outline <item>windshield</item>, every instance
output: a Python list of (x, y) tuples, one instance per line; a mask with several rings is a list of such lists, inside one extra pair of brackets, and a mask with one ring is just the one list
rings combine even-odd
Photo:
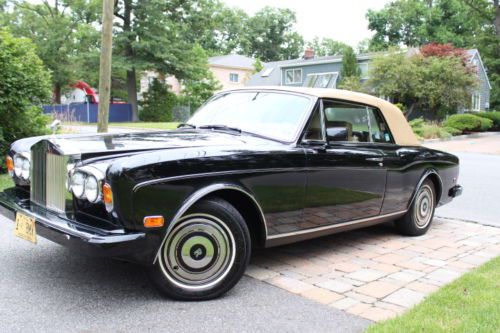
[(217, 125), (225, 126), (283, 141), (291, 142), (295, 139), (310, 108), (311, 101), (308, 97), (285, 93), (273, 92), (234, 92), (217, 96), (199, 109), (193, 116), (188, 123), (196, 126)]

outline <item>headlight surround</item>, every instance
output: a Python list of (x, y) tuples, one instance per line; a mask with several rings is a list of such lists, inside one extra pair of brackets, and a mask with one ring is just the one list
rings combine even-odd
[(70, 188), (75, 197), (79, 199), (83, 198), (85, 191), (85, 184), (86, 174), (82, 172), (78, 171), (73, 173), (70, 179)]
[(96, 177), (92, 175), (88, 175), (85, 180), (85, 197), (86, 197), (88, 201), (93, 202), (93, 203), (98, 201), (100, 196), (99, 182)]
[(98, 169), (91, 166), (86, 166), (74, 169), (69, 172), (69, 183), (68, 190), (72, 192), (74, 196), (78, 199), (85, 199), (91, 203), (95, 203), (99, 202), (102, 198), (102, 185), (104, 181), (104, 173)]
[(17, 153), (14, 157), (13, 162), (14, 160), (14, 172), (15, 176), (26, 181), (30, 180), (30, 169), (31, 165), (30, 161), (30, 157), (28, 153)]

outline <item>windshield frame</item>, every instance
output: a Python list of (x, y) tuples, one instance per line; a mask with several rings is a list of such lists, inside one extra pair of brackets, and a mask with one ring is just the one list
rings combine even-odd
[(197, 109), (195, 113), (191, 116), (187, 122), (190, 123), (191, 118), (195, 116), (197, 112), (198, 112), (208, 104), (214, 100), (221, 97), (229, 94), (240, 93), (274, 93), (286, 95), (291, 95), (303, 97), (307, 98), (309, 100), (309, 104), (300, 121), (299, 125), (293, 136), (291, 140), (283, 140), (263, 134), (241, 129), (241, 133), (247, 133), (254, 136), (261, 137), (275, 141), (288, 144), (297, 143), (301, 135), (314, 107), (316, 103), (319, 98), (313, 95), (297, 92), (281, 90), (277, 89), (238, 89), (234, 90), (229, 90), (220, 92), (215, 94), (211, 97)]

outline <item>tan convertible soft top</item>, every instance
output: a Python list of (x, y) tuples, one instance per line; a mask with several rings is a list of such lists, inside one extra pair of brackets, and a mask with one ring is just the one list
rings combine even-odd
[(391, 103), (379, 98), (366, 94), (344, 90), (337, 89), (315, 88), (294, 87), (274, 86), (268, 86), (266, 87), (249, 87), (238, 89), (232, 89), (232, 91), (237, 90), (273, 90), (293, 92), (311, 95), (322, 98), (327, 98), (360, 103), (376, 107), (381, 111), (390, 129), (396, 144), (403, 145), (416, 146), (420, 144), (403, 114), (400, 109)]

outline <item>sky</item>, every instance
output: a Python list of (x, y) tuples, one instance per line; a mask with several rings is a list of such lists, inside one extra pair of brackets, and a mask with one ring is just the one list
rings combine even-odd
[(348, 44), (354, 47), (363, 39), (371, 37), (373, 33), (367, 28), (368, 24), (365, 15), (368, 9), (380, 9), (391, 0), (276, 0), (221, 0), (229, 6), (241, 8), (249, 14), (252, 14), (266, 6), (291, 9), (295, 11), (297, 16), (296, 30), (307, 40), (312, 40), (315, 36), (331, 38)]

